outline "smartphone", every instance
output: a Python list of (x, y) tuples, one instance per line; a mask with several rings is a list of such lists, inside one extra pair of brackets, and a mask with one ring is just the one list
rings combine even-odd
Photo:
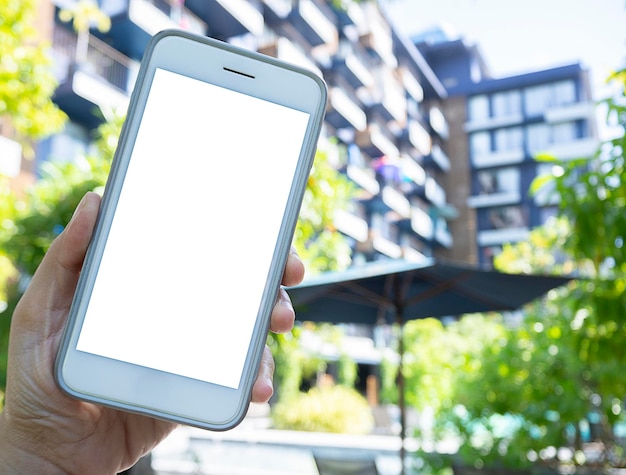
[(251, 52), (219, 41), (178, 31), (164, 31), (152, 38), (142, 62), (105, 190), (95, 231), (86, 256), (55, 366), (56, 382), (67, 394), (87, 401), (207, 429), (222, 430), (234, 427), (245, 416), (267, 335), (271, 311), (275, 303), (321, 127), (326, 103), (326, 85), (316, 74), (259, 53)]

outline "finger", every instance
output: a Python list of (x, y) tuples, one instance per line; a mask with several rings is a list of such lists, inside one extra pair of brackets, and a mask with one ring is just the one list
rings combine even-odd
[(299, 284), (303, 279), (305, 271), (304, 265), (297, 254), (296, 250), (292, 247), (291, 251), (289, 255), (286, 263), (282, 281), (282, 284), (286, 286), (291, 286)]
[(81, 270), (88, 245), (92, 235), (100, 204), (100, 195), (89, 191), (83, 198), (79, 204), (70, 222), (63, 233), (57, 256), (57, 261), (61, 268), (69, 272), (71, 277)]
[(278, 295), (277, 300), (271, 315), (270, 326), (270, 330), (275, 333), (286, 333), (291, 331), (294, 325), (295, 319), (295, 312), (289, 296), (285, 290), (281, 288)]
[(54, 321), (49, 317), (57, 315), (63, 315), (63, 311), (69, 308), (88, 245), (92, 234), (101, 198), (96, 193), (88, 193), (83, 198), (76, 210), (70, 222), (63, 231), (52, 244), (34, 275), (30, 284), (20, 302), (21, 311), (16, 313), (20, 322), (28, 328), (32, 327), (39, 330), (45, 330), (40, 319), (41, 314), (46, 314), (46, 336), (58, 330), (62, 321)]
[(266, 345), (263, 353), (256, 380), (253, 387), (251, 401), (257, 403), (264, 403), (270, 400), (273, 393), (274, 359), (268, 346)]

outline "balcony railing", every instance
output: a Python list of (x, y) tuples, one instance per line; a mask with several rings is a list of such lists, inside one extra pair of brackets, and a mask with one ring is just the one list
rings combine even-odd
[(486, 153), (476, 154), (472, 156), (472, 165), (476, 168), (490, 167), (497, 166), (501, 166), (520, 163), (524, 161), (526, 155), (524, 149), (513, 149), (509, 150), (497, 151)]
[(183, 1), (171, 0), (140, 0), (152, 5), (168, 17), (176, 25), (181, 28), (200, 34), (207, 34), (207, 25), (200, 18), (185, 7)]
[(71, 74), (77, 70), (102, 79), (122, 92), (127, 93), (132, 90), (136, 78), (135, 74), (138, 68), (138, 64), (90, 34), (88, 38), (88, 45), (86, 53), (80, 53), (78, 35), (58, 25), (53, 30), (53, 44), (52, 48), (55, 61), (57, 79), (62, 83), (71, 79)]

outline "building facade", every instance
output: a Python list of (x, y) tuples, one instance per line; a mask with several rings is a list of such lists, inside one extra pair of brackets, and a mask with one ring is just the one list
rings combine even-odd
[(328, 83), (329, 95), (325, 125), (319, 147), (331, 155), (333, 164), (357, 186), (356, 199), (348, 210), (338, 210), (334, 224), (351, 242), (354, 262), (391, 258), (424, 259), (453, 246), (446, 218), (438, 210), (449, 207), (442, 181), (451, 167), (446, 150), (448, 127), (441, 110), (427, 100), (446, 98), (445, 89), (413, 43), (393, 29), (384, 13), (375, 2), (351, 3), (343, 10), (321, 0), (99, 0), (100, 9), (112, 19), (109, 31), (75, 32), (71, 24), (59, 20), (59, 11), (74, 4), (74, 0), (54, 0), (46, 3), (50, 11), (48, 28), (55, 71), (59, 84), (54, 100), (70, 117), (63, 131), (38, 144), (37, 161), (69, 160), (88, 151), (95, 128), (114, 110), (126, 107), (135, 81), (143, 52), (151, 36), (164, 28), (181, 28), (213, 37), (295, 63), (317, 72)]
[(531, 229), (544, 223), (557, 212), (558, 198), (545, 190), (533, 196), (530, 192), (531, 184), (537, 176), (552, 172), (553, 165), (536, 160), (542, 153), (564, 160), (593, 156), (599, 145), (592, 95), (587, 71), (577, 63), (501, 78), (491, 77), (478, 48), (461, 40), (451, 40), (431, 33), (416, 39), (418, 47), (446, 88), (448, 95), (444, 108), (451, 132), (447, 146), (454, 159), (454, 166), (445, 185), (452, 204), (463, 213), (451, 224), (455, 241), (452, 258), (460, 261), (466, 256), (483, 265), (490, 265), (494, 256), (500, 252), (504, 243), (512, 243), (526, 240)]
[(75, 5), (75, 0), (41, 0), (39, 31), (50, 39), (54, 68), (59, 85), (53, 100), (70, 116), (64, 130), (37, 145), (37, 162), (23, 160), (22, 171), (37, 174), (37, 165), (46, 160), (70, 160), (89, 151), (94, 130), (112, 111), (126, 108), (143, 52), (151, 36), (164, 28), (180, 28), (207, 35), (295, 63), (317, 72), (328, 83), (329, 93), (325, 124), (319, 147), (332, 157), (332, 163), (357, 186), (356, 198), (348, 210), (337, 210), (334, 226), (351, 241), (353, 263), (392, 258), (417, 260), (435, 256), (457, 262), (488, 264), (504, 243), (524, 240), (531, 229), (555, 213), (556, 204), (544, 195), (532, 197), (527, 193), (533, 178), (547, 169), (533, 157), (543, 151), (564, 159), (592, 154), (598, 144), (587, 72), (576, 64), (504, 78), (492, 78), (477, 47), (460, 40), (450, 40), (438, 29), (411, 41), (394, 28), (376, 2), (348, 2), (343, 10), (324, 0), (99, 0), (100, 9), (112, 19), (109, 31), (75, 32), (71, 24), (60, 21), (59, 10)]

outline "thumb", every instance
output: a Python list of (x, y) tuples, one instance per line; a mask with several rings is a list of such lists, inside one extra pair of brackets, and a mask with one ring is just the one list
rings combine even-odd
[(20, 303), (21, 309), (14, 315), (22, 320), (18, 323), (32, 330), (46, 328), (46, 338), (62, 328), (75, 291), (77, 282), (89, 242), (92, 235), (100, 203), (99, 195), (90, 192), (85, 195), (77, 207), (71, 220), (62, 233), (55, 239), (36, 272)]

